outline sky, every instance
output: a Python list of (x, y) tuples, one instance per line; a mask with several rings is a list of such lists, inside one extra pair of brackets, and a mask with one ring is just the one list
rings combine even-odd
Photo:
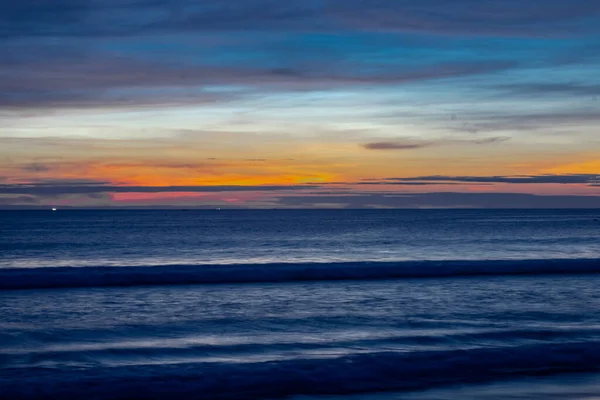
[(101, 0), (0, 0), (0, 208), (72, 207), (287, 208), (445, 208), (600, 207), (600, 0)]

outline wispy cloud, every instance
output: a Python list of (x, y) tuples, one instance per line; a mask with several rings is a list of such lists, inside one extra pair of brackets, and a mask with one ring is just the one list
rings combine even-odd
[(498, 143), (507, 141), (511, 140), (511, 137), (505, 136), (494, 136), (496, 137), (491, 137), (479, 139), (475, 139), (472, 143), (479, 144), (487, 144)]
[(409, 138), (402, 138), (391, 141), (382, 141), (370, 142), (363, 145), (364, 148), (368, 150), (416, 150), (429, 147), (456, 144), (469, 144), (482, 145), (505, 142), (511, 139), (510, 137), (502, 136), (493, 137), (474, 139), (445, 138), (434, 140), (426, 141)]
[[(42, 64), (39, 59), (19, 55), (8, 56), (10, 61), (0, 65), (0, 106), (11, 109), (36, 108), (91, 108), (106, 107), (167, 106), (197, 105), (231, 101), (254, 93), (258, 89), (270, 91), (292, 91), (319, 90), (361, 85), (374, 85), (399, 84), (482, 74), (504, 70), (514, 67), (515, 63), (508, 61), (473, 61), (443, 62), (415, 67), (398, 65), (378, 69), (370, 73), (355, 71), (351, 68), (340, 69), (336, 61), (323, 61), (317, 64), (301, 65), (290, 68), (274, 68), (268, 65), (215, 66), (187, 61), (172, 63), (155, 60), (150, 62), (132, 57), (116, 56), (109, 54), (82, 52), (78, 54), (62, 54), (46, 53)], [(214, 92), (205, 87), (237, 85), (236, 91)]]
[(600, 96), (600, 84), (593, 82), (561, 82), (557, 83), (539, 82), (527, 82), (523, 83), (509, 83), (490, 87), (495, 90), (499, 90), (502, 95), (543, 96), (578, 96), (583, 100), (587, 100), (592, 97)]
[(45, 164), (39, 163), (32, 163), (30, 164), (24, 165), (21, 169), (22, 171), (27, 172), (37, 173), (40, 172), (47, 172), (53, 169), (49, 166)]
[(370, 150), (406, 150), (419, 149), (431, 146), (433, 143), (429, 142), (415, 143), (404, 142), (397, 141), (399, 142), (374, 142), (365, 144), (363, 148)]
[(590, 184), (597, 183), (600, 179), (598, 174), (565, 174), (561, 175), (555, 174), (545, 174), (543, 175), (527, 175), (505, 176), (445, 176), (441, 175), (429, 176), (405, 177), (386, 178), (379, 180), (379, 182), (398, 183), (416, 182), (425, 183), (445, 183), (449, 182), (456, 183), (498, 183), (521, 184)]
[(117, 186), (106, 184), (100, 184), (92, 182), (54, 180), (42, 183), (0, 185), (0, 194), (39, 195), (89, 194), (96, 193), (174, 193), (178, 192), (193, 193), (230, 192), (239, 192), (262, 191), (268, 192), (313, 189), (319, 187), (312, 185), (285, 185), (277, 186), (269, 185), (247, 186), (222, 185), (192, 186)]

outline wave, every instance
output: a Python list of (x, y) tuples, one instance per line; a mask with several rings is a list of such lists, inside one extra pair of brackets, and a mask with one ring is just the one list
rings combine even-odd
[(281, 398), (293, 395), (347, 394), (386, 391), (416, 390), (447, 384), (483, 382), (526, 376), (535, 376), (571, 372), (595, 372), (600, 370), (600, 343), (592, 342), (460, 350), (408, 352), (384, 352), (352, 355), (337, 358), (299, 359), (252, 363), (195, 363), (172, 365), (154, 365), (100, 368), (43, 369), (27, 370), (20, 369), (4, 370), (0, 378), (3, 396), (14, 400), (51, 398), (88, 399), (160, 399), (168, 397), (178, 398), (249, 399)]
[(379, 280), (409, 278), (423, 278), (473, 276), (514, 275), (583, 274), (591, 274), (600, 273), (600, 259), (546, 259), (544, 260), (485, 260), (437, 261), (361, 262), (304, 263), (241, 264), (227, 265), (191, 265), (72, 267), (56, 267), (12, 268), (0, 269), (0, 290), (23, 289), (97, 287), (159, 285), (218, 284), (356, 280)]
[(525, 345), (573, 342), (593, 342), (600, 339), (600, 329), (540, 329), (490, 330), (470, 332), (455, 332), (439, 335), (416, 335), (409, 332), (405, 335), (383, 334), (378, 337), (350, 339), (346, 338), (326, 340), (322, 338), (296, 337), (292, 340), (261, 335), (260, 339), (239, 337), (220, 342), (207, 341), (196, 337), (166, 338), (133, 338), (103, 342), (87, 338), (82, 342), (47, 343), (21, 341), (8, 348), (0, 347), (0, 370), (14, 368), (65, 367), (96, 365), (103, 367), (128, 365), (175, 364), (224, 360), (239, 360), (242, 356), (246, 362), (276, 360), (295, 358), (318, 358), (388, 351), (433, 351), (481, 348), (487, 346), (517, 347)]
[(600, 273), (600, 259), (546, 259), (544, 260), (494, 260), (428, 261), (372, 262), (292, 263), (218, 265), (174, 265), (152, 266), (56, 267), (12, 268), (0, 269), (0, 290), (23, 289), (96, 287), (158, 285), (212, 284), (257, 283), (311, 281), (364, 280), (378, 280), (408, 278), (456, 277), (463, 276), (575, 274), (585, 274)]

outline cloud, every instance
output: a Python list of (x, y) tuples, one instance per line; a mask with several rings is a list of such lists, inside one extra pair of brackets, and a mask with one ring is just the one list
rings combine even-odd
[(478, 144), (485, 144), (498, 143), (507, 141), (511, 140), (511, 137), (505, 136), (495, 136), (497, 137), (492, 137), (474, 140), (473, 143)]
[(564, 184), (577, 185), (596, 186), (600, 185), (600, 174), (545, 174), (543, 175), (525, 175), (503, 176), (451, 176), (439, 175), (408, 177), (378, 178), (368, 178), (357, 181), (314, 183), (315, 185), (328, 186), (352, 186), (356, 185), (373, 186), (385, 185), (402, 186), (462, 185), (467, 184), (470, 186), (492, 186), (499, 183), (504, 184), (527, 184), (532, 185), (543, 184)]
[[(589, 101), (600, 92), (597, 75), (600, 4), (597, 0), (418, 0), (227, 0), (211, 1), (177, 0), (0, 0), (0, 123), (3, 134), (0, 153), (11, 154), (17, 162), (0, 166), (5, 183), (30, 182), (27, 191), (97, 194), (112, 188), (118, 193), (129, 190), (152, 194), (145, 184), (162, 183), (185, 185), (201, 182), (244, 184), (339, 180), (355, 176), (358, 162), (374, 162), (365, 169), (381, 176), (395, 176), (377, 157), (395, 152), (415, 152), (415, 175), (432, 147), (450, 161), (454, 149), (470, 156), (451, 168), (492, 163), (485, 168), (498, 171), (510, 161), (533, 165), (543, 158), (594, 151), (597, 140), (592, 129), (600, 122), (597, 104)], [(361, 185), (404, 185), (408, 186), (547, 182), (549, 177), (482, 177), (486, 181), (472, 182), (470, 177), (446, 177), (460, 180), (385, 180), (354, 183)], [(184, 109), (153, 113), (137, 108), (194, 106), (194, 113)], [(46, 180), (42, 177), (97, 177), (99, 181)], [(175, 132), (206, 128), (193, 140)], [(399, 135), (410, 130), (420, 138), (389, 138), (394, 128)], [(39, 155), (67, 155), (61, 163), (35, 157)], [(334, 127), (355, 125), (355, 134), (343, 133)], [(273, 159), (280, 156), (297, 158), (295, 165)], [(64, 113), (73, 110), (87, 111), (71, 119)], [(569, 136), (540, 137), (569, 130)], [(397, 119), (378, 117), (378, 113), (396, 114)], [(136, 109), (134, 113), (114, 115), (120, 110)], [(192, 190), (187, 185), (162, 190)], [(500, 151), (516, 150), (501, 160)], [(4, 186), (11, 193), (25, 188)], [(398, 172), (407, 160), (397, 160)], [(426, 140), (438, 131), (440, 139)], [(124, 189), (118, 184), (142, 185)], [(584, 167), (570, 172), (595, 171)], [(220, 160), (209, 164), (207, 156)], [(124, 140), (101, 140), (99, 136)]]
[(445, 138), (428, 141), (416, 141), (412, 139), (403, 138), (392, 141), (383, 141), (371, 142), (361, 145), (368, 150), (415, 150), (430, 147), (457, 144), (470, 144), (481, 145), (505, 142), (506, 141), (511, 140), (511, 138), (506, 136), (499, 136), (495, 137), (491, 137), (478, 139), (467, 139)]
[[(363, 181), (359, 182), (347, 182), (344, 184), (353, 185), (371, 185), (375, 186), (380, 185), (390, 185), (413, 186), (422, 186), (439, 185), (441, 184), (446, 186), (450, 185), (461, 185), (461, 182), (427, 182), (405, 181)], [(480, 186), (490, 186), (492, 183), (474, 183), (471, 185)]]
[(582, 83), (569, 82), (549, 83), (528, 82), (526, 83), (513, 83), (491, 86), (490, 88), (501, 91), (503, 96), (507, 94), (522, 96), (562, 96), (591, 97), (600, 96), (600, 85), (592, 82)]
[(498, 183), (521, 184), (591, 184), (599, 181), (599, 174), (565, 174), (561, 175), (555, 174), (546, 174), (544, 175), (527, 175), (505, 176), (445, 176), (441, 175), (409, 177), (385, 178), (378, 181), (382, 182), (397, 183), (417, 182), (433, 184), (432, 183), (444, 184), (448, 182), (461, 183)]
[(408, 32), (464, 35), (515, 36), (581, 35), (598, 33), (598, 28), (592, 19), (600, 14), (600, 7), (596, 0), (508, 0), (489, 2), (477, 0), (458, 0), (451, 2), (443, 0), (380, 0), (376, 2), (364, 0), (291, 0), (284, 2), (276, 0), (221, 0), (217, 2), (198, 2), (191, 0), (111, 0), (82, 2), (77, 0), (54, 0), (50, 2), (1, 0), (0, 5), (0, 37), (8, 38), (44, 36), (65, 37), (105, 37), (228, 31), (239, 32), (330, 32), (343, 30)]
[[(0, 205), (5, 208), (50, 205), (85, 207), (123, 207), (136, 206), (159, 207), (175, 207), (183, 205), (194, 207), (228, 206), (246, 208), (264, 207), (303, 208), (337, 207), (348, 208), (511, 208), (600, 208), (600, 196), (564, 195), (538, 195), (518, 193), (480, 192), (433, 192), (429, 193), (408, 191), (380, 192), (375, 188), (379, 185), (423, 186), (436, 185), (459, 185), (464, 184), (490, 186), (497, 183), (522, 184), (583, 184), (596, 187), (598, 176), (589, 174), (563, 175), (489, 176), (425, 176), (401, 178), (370, 179), (361, 181), (298, 185), (212, 186), (122, 186), (90, 180), (43, 180), (30, 184), (0, 184)], [(374, 189), (364, 191), (360, 187)]]
[[(163, 106), (177, 106), (189, 104), (209, 104), (240, 99), (258, 89), (270, 91), (294, 91), (317, 90), (360, 85), (388, 85), (467, 76), (506, 70), (515, 66), (514, 61), (483, 61), (441, 62), (415, 66), (397, 65), (379, 68), (369, 73), (362, 72), (358, 66), (351, 68), (341, 68), (336, 60), (323, 60), (317, 63), (295, 66), (291, 68), (276, 68), (266, 65), (241, 64), (216, 66), (183, 60), (179, 62), (170, 62), (158, 60), (145, 60), (131, 56), (120, 56), (99, 52), (81, 51), (73, 53), (41, 53), (38, 58), (24, 55), (17, 49), (16, 54), (7, 56), (9, 62), (0, 64), (0, 106), (10, 109), (37, 108), (77, 108)], [(236, 86), (237, 90), (216, 92), (205, 89), (212, 86)]]
[[(478, 42), (463, 44), (464, 36), (554, 36), (600, 34), (600, 8), (595, 0), (510, 0), (491, 2), (476, 0), (380, 0), (375, 2), (362, 0), (222, 0), (213, 2), (186, 0), (116, 0), (94, 1), (56, 0), (49, 2), (0, 0), (0, 108), (15, 110), (47, 108), (51, 109), (124, 108), (217, 104), (258, 96), (263, 91), (316, 91), (354, 86), (393, 85), (490, 74), (527, 66), (528, 57), (522, 56), (530, 45), (487, 42), (498, 51), (482, 52)], [(520, 96), (529, 93), (561, 93), (575, 96), (598, 92), (593, 83), (497, 86), (496, 93)], [(560, 52), (545, 48), (536, 50), (530, 58), (536, 58), (538, 52)], [(211, 86), (234, 88), (228, 91), (210, 91)], [(413, 33), (427, 34), (415, 40)], [(477, 88), (493, 87), (489, 84)]]
[(95, 186), (99, 186), (110, 185), (110, 182), (97, 180), (88, 179), (66, 178), (41, 178), (37, 179), (29, 179), (29, 183), (25, 184), (0, 185), (0, 192), (3, 188), (16, 187), (14, 188), (23, 187), (64, 187)]
[(40, 201), (41, 200), (34, 196), (19, 196), (1, 197), (0, 195), (0, 206), (24, 205), (32, 205), (39, 204)]
[(373, 143), (368, 143), (363, 146), (365, 149), (372, 150), (404, 150), (419, 149), (431, 146), (433, 144), (428, 142), (418, 143), (413, 143), (391, 142), (371, 142)]
[(362, 208), (538, 208), (600, 208), (600, 196), (566, 195), (540, 195), (516, 193), (498, 193), (448, 192), (416, 193), (360, 192), (347, 189), (341, 192), (329, 191), (293, 191), (283, 193), (279, 191), (268, 192), (257, 195), (250, 193), (248, 198), (243, 197), (241, 192), (232, 197), (233, 193), (227, 193), (208, 192), (206, 196), (196, 195), (192, 192), (153, 192), (157, 196), (143, 195), (151, 193), (144, 192), (122, 193), (124, 197), (120, 198), (120, 193), (113, 194), (101, 193), (73, 193), (0, 196), (0, 207), (5, 209), (38, 207), (56, 205), (71, 207), (136, 207), (169, 208), (192, 207), (265, 208), (329, 208), (333, 207), (353, 209)]
[(194, 69), (193, 66), (174, 66), (157, 62), (144, 62), (128, 57), (114, 57), (109, 55), (81, 53), (75, 56), (66, 56), (60, 54), (47, 54), (39, 59), (17, 58), (13, 62), (0, 64), (0, 106), (10, 109), (29, 108), (89, 108), (106, 107), (161, 106), (211, 103), (230, 100), (232, 96), (221, 93), (205, 93), (201, 89), (191, 90), (190, 85), (202, 85), (210, 82), (211, 71)]
[(42, 183), (24, 184), (9, 184), (0, 185), (0, 194), (12, 194), (41, 196), (50, 195), (81, 194), (106, 193), (170, 193), (183, 192), (190, 193), (233, 192), (242, 192), (259, 191), (270, 192), (313, 189), (319, 186), (303, 185), (284, 185), (280, 186), (268, 185), (246, 186), (224, 185), (216, 186), (118, 186), (106, 184), (99, 184), (93, 181), (89, 182), (81, 181), (79, 182), (54, 180)]
[(523, 112), (515, 111), (510, 113), (493, 111), (477, 111), (464, 113), (461, 117), (461, 123), (453, 126), (444, 125), (443, 129), (449, 129), (456, 132), (464, 132), (474, 134), (488, 132), (529, 131), (539, 132), (542, 131), (545, 133), (567, 128), (579, 129), (583, 126), (593, 124), (600, 122), (600, 113), (587, 103), (574, 109), (570, 105), (558, 110), (551, 110), (547, 112)]
[(51, 170), (51, 167), (47, 165), (40, 163), (32, 163), (26, 165), (21, 168), (22, 171), (27, 172), (37, 173), (42, 172), (47, 172)]
[(442, 0), (382, 0), (375, 3), (365, 0), (349, 0), (342, 2), (331, 1), (331, 12), (342, 24), (360, 29), (368, 30), (468, 35), (503, 36), (570, 36), (580, 34), (594, 34), (598, 32), (598, 27), (593, 25), (593, 18), (600, 16), (600, 5), (594, 0), (532, 0), (525, 2), (518, 0), (508, 0), (488, 2), (477, 0), (461, 0), (450, 2)]

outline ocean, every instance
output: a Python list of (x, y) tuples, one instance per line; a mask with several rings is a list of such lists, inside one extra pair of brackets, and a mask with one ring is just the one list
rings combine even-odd
[(74, 210), (0, 211), (0, 399), (370, 399), (598, 399), (600, 388), (600, 210), (429, 210)]

